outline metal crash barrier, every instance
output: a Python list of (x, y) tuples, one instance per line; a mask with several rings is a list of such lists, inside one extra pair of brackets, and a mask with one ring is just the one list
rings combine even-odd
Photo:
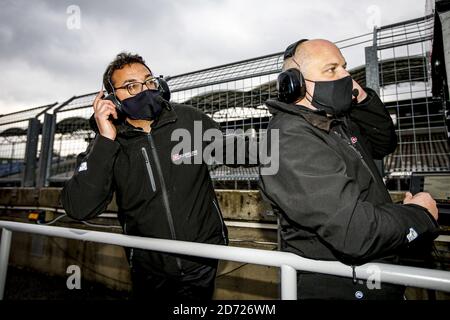
[(297, 300), (297, 270), (313, 272), (346, 277), (355, 277), (362, 280), (370, 280), (376, 270), (378, 278), (384, 283), (388, 283), (450, 292), (450, 272), (437, 270), (377, 263), (371, 263), (355, 267), (355, 275), (352, 267), (335, 261), (320, 261), (303, 258), (292, 253), (271, 251), (267, 250), (224, 246), (173, 240), (149, 238), (71, 228), (37, 225), (18, 222), (0, 221), (0, 228), (3, 228), (0, 246), (0, 299), (3, 299), (12, 237), (13, 231), (37, 234), (48, 236), (87, 241), (163, 252), (247, 263), (281, 268), (281, 300)]

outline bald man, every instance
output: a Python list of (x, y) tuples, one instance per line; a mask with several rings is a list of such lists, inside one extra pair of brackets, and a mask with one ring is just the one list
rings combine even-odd
[[(393, 204), (373, 159), (380, 159), (394, 151), (397, 145), (397, 139), (391, 118), (376, 93), (368, 87), (364, 89), (352, 79), (346, 68), (347, 63), (339, 49), (331, 42), (324, 40), (301, 40), (289, 46), (285, 51), (283, 71), (278, 78), (279, 98), (265, 102), (273, 116), (269, 124), (267, 142), (270, 155), (270, 135), (277, 130), (279, 135), (279, 171), (273, 175), (261, 175), (260, 186), (263, 195), (270, 203), (280, 218), (281, 230), (281, 250), (291, 252), (307, 258), (323, 260), (337, 260), (352, 266), (377, 261), (394, 264), (402, 251), (424, 241), (431, 242), (436, 237), (438, 229), (437, 221), (438, 215), (435, 202), (428, 193), (407, 194), (402, 204)], [(403, 299), (405, 288), (377, 281), (369, 282), (320, 274), (299, 272), (298, 283), (298, 299)]]

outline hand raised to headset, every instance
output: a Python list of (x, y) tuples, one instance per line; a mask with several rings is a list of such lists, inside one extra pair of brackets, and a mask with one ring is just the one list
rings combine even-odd
[(366, 90), (365, 92), (362, 87), (353, 79), (352, 78), (353, 84), (353, 90), (358, 90), (357, 101), (357, 103), (359, 103), (364, 100), (367, 96)]
[(98, 127), (100, 135), (101, 135), (112, 140), (114, 140), (116, 136), (117, 132), (116, 128), (110, 119), (110, 115), (115, 119), (119, 118), (118, 117), (116, 108), (113, 102), (109, 100), (101, 99), (104, 95), (102, 88), (97, 95), (93, 103), (94, 113), (94, 117)]

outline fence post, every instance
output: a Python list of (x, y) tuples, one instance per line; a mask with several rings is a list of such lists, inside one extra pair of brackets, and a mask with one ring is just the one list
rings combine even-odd
[(286, 265), (282, 265), (281, 268), (281, 299), (284, 300), (297, 300), (297, 271), (293, 267)]
[(365, 47), (365, 62), (366, 86), (374, 90), (378, 94), (380, 94), (380, 78), (377, 51), (378, 53), (377, 42), (377, 29), (375, 25), (373, 32), (373, 42), (371, 47)]
[(55, 116), (52, 114), (45, 113), (44, 117), (44, 121), (42, 131), (42, 143), (40, 155), (39, 160), (39, 173), (37, 181), (37, 188), (48, 187), (48, 180), (50, 173), (51, 166), (53, 154), (53, 148), (55, 128)]
[(12, 231), (9, 230), (3, 227), (2, 232), (0, 246), (0, 300), (3, 300), (6, 281), (7, 272), (9, 260), (11, 241), (12, 235)]
[[(366, 83), (366, 87), (373, 89), (379, 96), (380, 92), (380, 78), (377, 51), (378, 51), (377, 46), (377, 29), (375, 25), (373, 32), (373, 43), (371, 47), (365, 47), (365, 58), (366, 66), (365, 64)], [(379, 172), (382, 177), (384, 176), (384, 165), (382, 160), (374, 160), (375, 163)]]
[(33, 118), (29, 120), (27, 132), (27, 137), (25, 155), (25, 166), (22, 178), (22, 187), (33, 187), (35, 184), (36, 178), (37, 156), (38, 142), (40, 131), (41, 126), (40, 122), (37, 118)]

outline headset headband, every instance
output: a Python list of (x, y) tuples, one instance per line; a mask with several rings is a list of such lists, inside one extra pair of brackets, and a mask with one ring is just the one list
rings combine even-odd
[(289, 45), (286, 49), (284, 53), (284, 60), (286, 60), (286, 59), (294, 56), (297, 48), (301, 43), (308, 41), (308, 39), (301, 39)]

